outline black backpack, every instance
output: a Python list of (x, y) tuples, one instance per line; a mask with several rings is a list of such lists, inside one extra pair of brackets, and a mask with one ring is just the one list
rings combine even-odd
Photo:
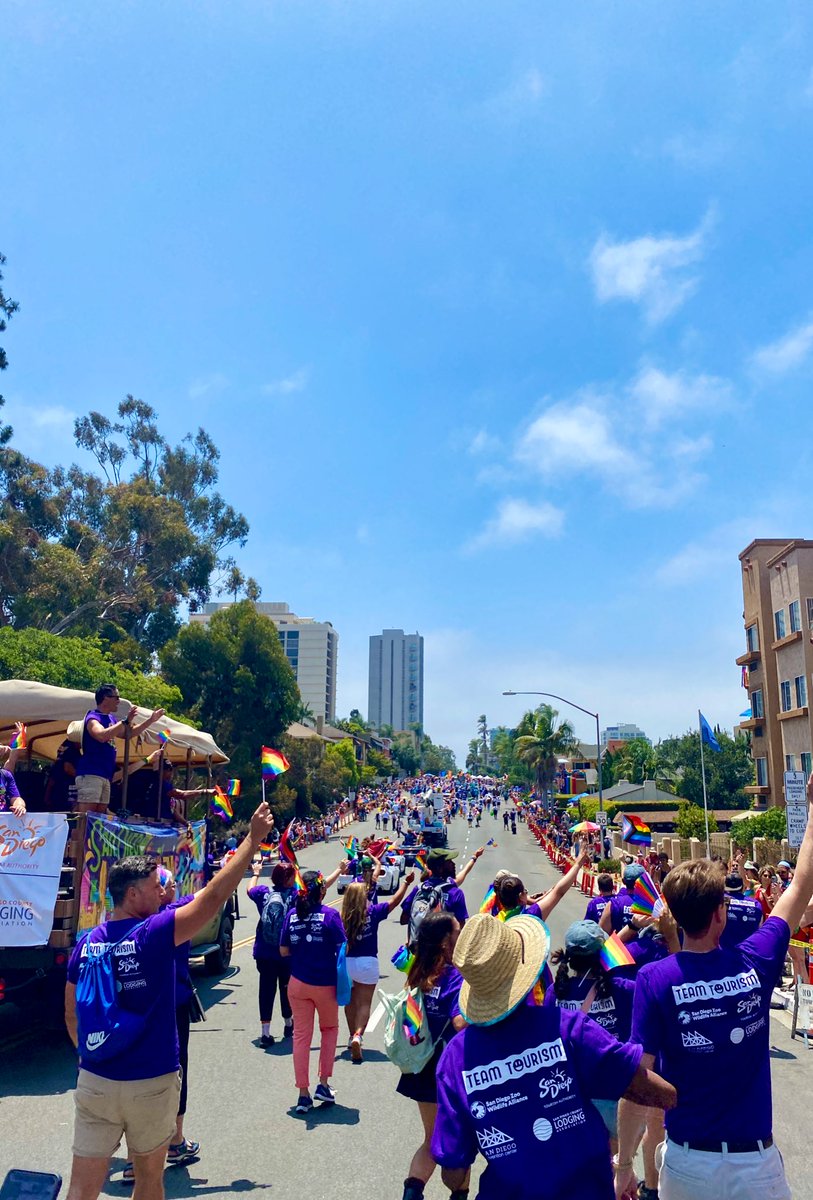
[(260, 923), (262, 938), (265, 944), (278, 948), (280, 944), (283, 925), (291, 904), (291, 901), (278, 891), (270, 890), (266, 896), (260, 918)]
[(439, 884), (435, 884), (427, 880), (422, 883), (418, 889), (410, 909), (407, 940), (407, 948), (414, 952), (420, 927), (426, 916), (433, 912), (446, 910), (448, 906), (448, 893), (454, 884), (452, 880), (445, 881)]

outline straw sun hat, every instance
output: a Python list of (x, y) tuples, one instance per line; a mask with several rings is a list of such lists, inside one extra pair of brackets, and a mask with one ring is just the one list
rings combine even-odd
[(547, 960), (551, 938), (544, 922), (533, 916), (520, 915), (504, 922), (486, 914), (477, 914), (468, 920), (458, 938), (454, 953), (454, 963), (464, 978), (459, 997), (460, 1010), (467, 1022), (477, 1025), (494, 1024), (508, 1015), (517, 1007), (534, 986)]

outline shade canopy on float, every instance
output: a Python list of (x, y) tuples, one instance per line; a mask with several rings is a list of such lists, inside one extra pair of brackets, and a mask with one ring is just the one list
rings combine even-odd
[[(60, 746), (67, 736), (80, 742), (82, 722), (87, 712), (95, 709), (95, 698), (92, 692), (62, 688), (34, 681), (0, 680), (0, 743), (8, 743), (14, 734), (16, 721), (24, 723), (28, 731), (27, 744), (31, 755), (55, 761)], [(163, 746), (165, 759), (190, 765), (225, 764), (230, 760), (210, 735), (180, 721), (165, 716), (131, 742), (131, 753), (145, 748), (148, 753), (162, 745), (157, 731), (166, 731), (170, 738)], [(126, 716), (132, 706), (130, 701), (121, 698), (116, 714), (120, 718)], [(149, 717), (151, 710), (137, 705), (136, 724)], [(124, 738), (117, 738), (115, 744), (119, 763), (124, 759)]]

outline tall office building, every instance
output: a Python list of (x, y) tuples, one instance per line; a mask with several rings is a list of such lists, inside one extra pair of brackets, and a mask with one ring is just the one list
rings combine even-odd
[(752, 716), (739, 722), (739, 727), (750, 732), (756, 783), (745, 789), (767, 805), (784, 804), (783, 773), (790, 770), (810, 772), (813, 765), (813, 733), (808, 702), (808, 689), (813, 681), (813, 540), (756, 539), (739, 556), (742, 572), (746, 650), (736, 660), (743, 670), (743, 683), (747, 683)]
[(384, 629), (381, 635), (370, 636), (368, 712), (368, 719), (373, 726), (390, 725), (396, 730), (406, 730), (413, 722), (423, 725), (424, 713), (423, 699), (424, 681), (424, 639), (418, 634), (405, 635), (402, 629)]
[(618, 725), (609, 726), (601, 732), (601, 738), (602, 746), (606, 746), (610, 742), (627, 741), (637, 739), (641, 739), (651, 743), (646, 733), (635, 724), (623, 723), (616, 724)]
[[(308, 705), (315, 717), (322, 717), (329, 722), (335, 720), (338, 634), (329, 622), (320, 622), (291, 613), (287, 603), (255, 602), (255, 609), (273, 622), (277, 629), (282, 647), (295, 676), (303, 702)], [(231, 602), (205, 604), (200, 613), (191, 615), (190, 622), (207, 623), (214, 613), (230, 607)]]

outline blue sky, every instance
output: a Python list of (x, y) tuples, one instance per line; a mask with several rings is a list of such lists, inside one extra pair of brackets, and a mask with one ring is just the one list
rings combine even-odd
[[(426, 636), (426, 729), (461, 753), (482, 711), (492, 724), (515, 722), (524, 704), (500, 696), (504, 688), (553, 690), (601, 713), (602, 722), (635, 721), (655, 738), (690, 727), (697, 709), (729, 729), (746, 703), (734, 657), (743, 650), (738, 552), (754, 537), (809, 536), (813, 358), (813, 65), (811, 8), (805, 3), (492, 2), (195, 0), (57, 4), (21, 0), (4, 6), (3, 250), (7, 290), (22, 306), (4, 338), (11, 365), (2, 382), (19, 447), (51, 463), (73, 458), (72, 419), (94, 407), (109, 413), (128, 391), (156, 406), (171, 438), (203, 423), (222, 448), (222, 489), (253, 527), (239, 564), (262, 583), (264, 597), (334, 624), (339, 632), (339, 710), (366, 709), (367, 636), (388, 626)], [(578, 733), (590, 736), (590, 721), (573, 713)]]

